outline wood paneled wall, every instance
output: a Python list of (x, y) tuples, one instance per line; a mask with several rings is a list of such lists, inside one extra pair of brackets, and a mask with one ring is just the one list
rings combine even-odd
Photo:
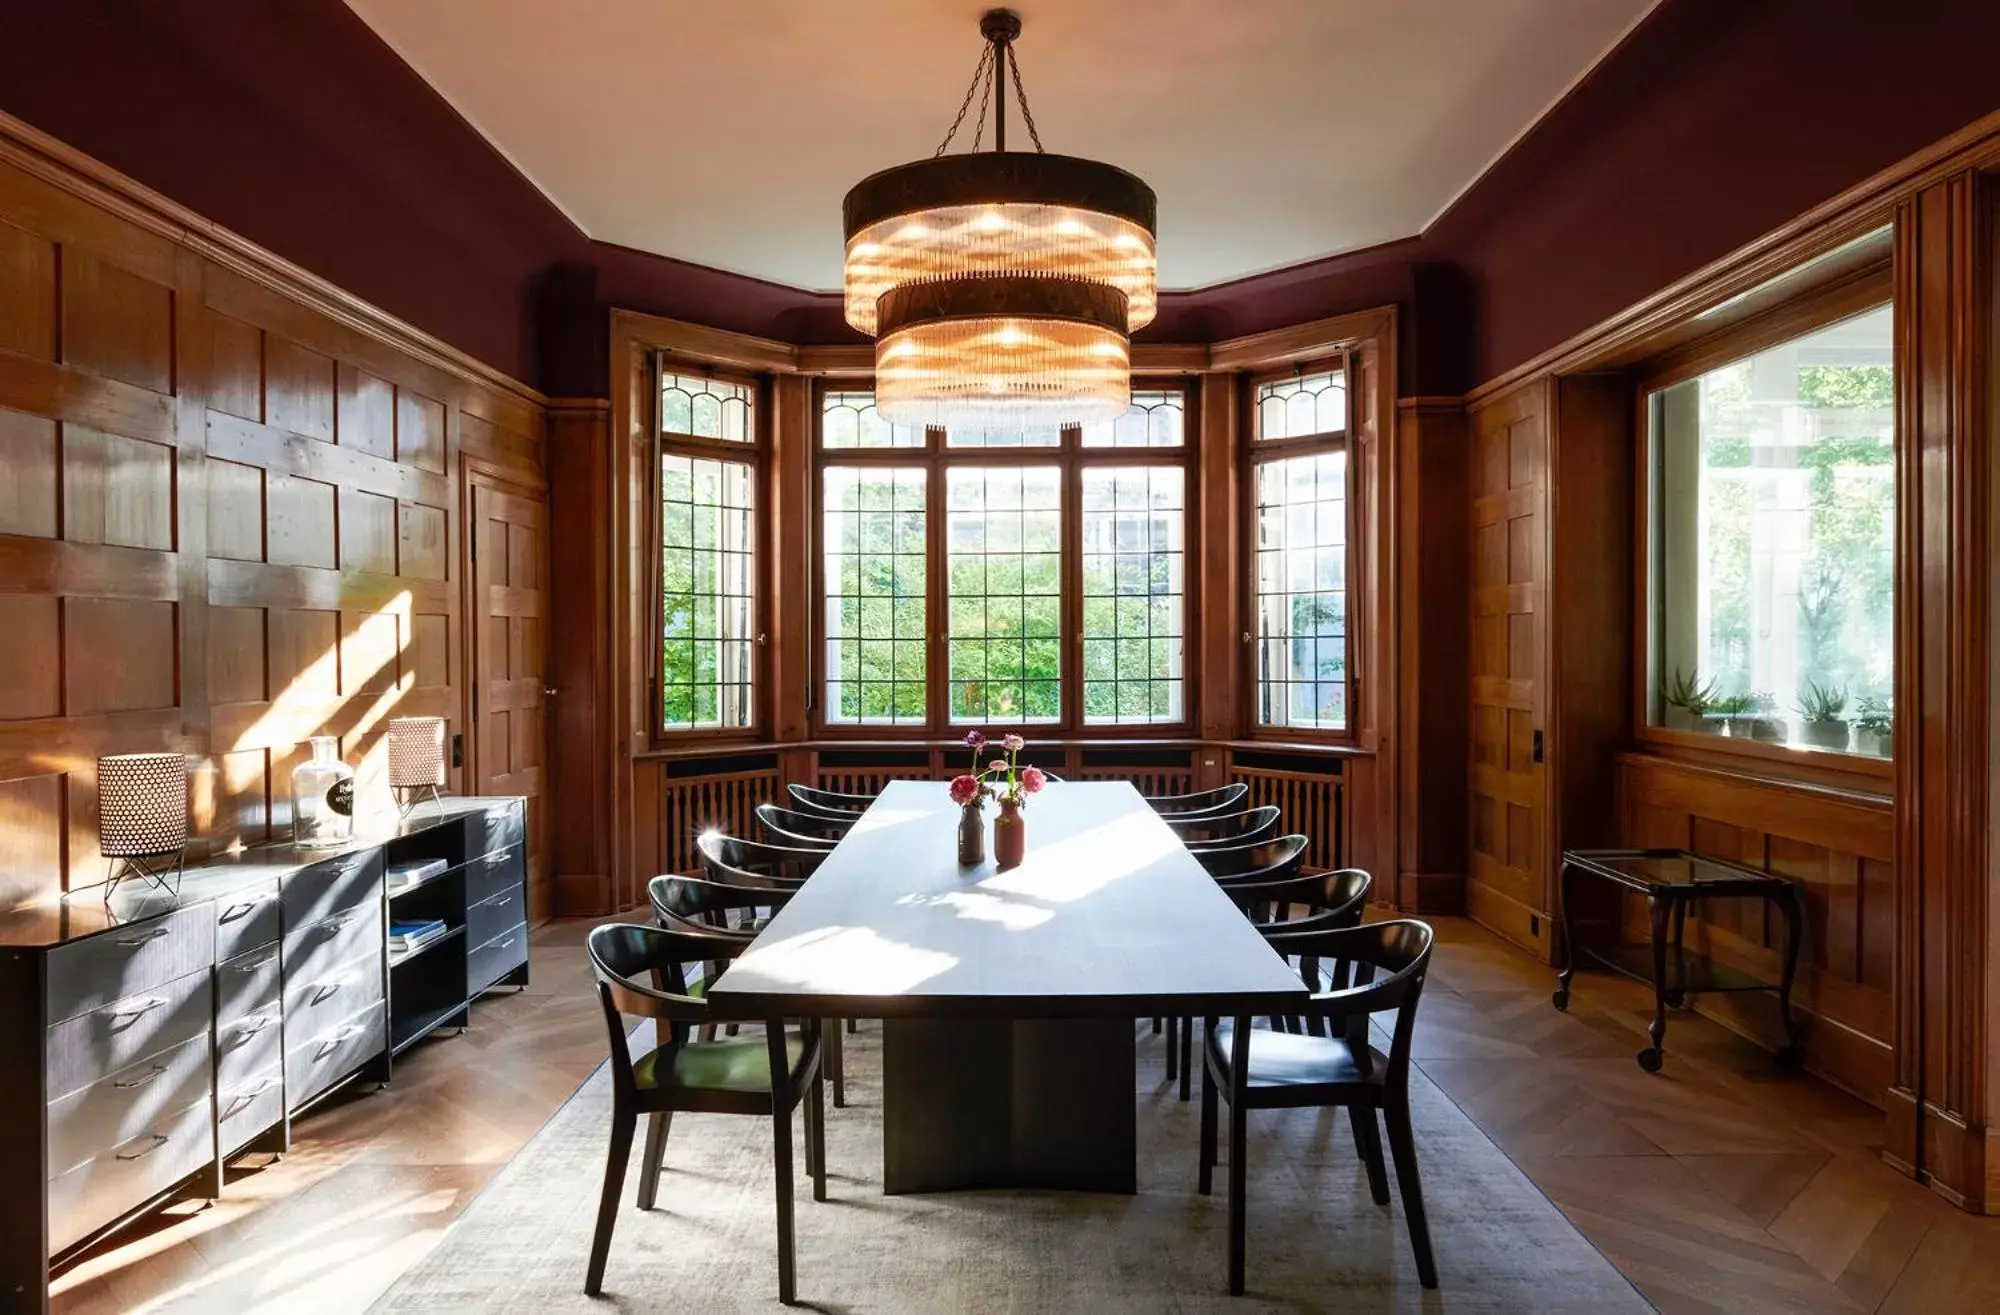
[[(1617, 776), (1623, 843), (1638, 847), (1682, 848), (1787, 877), (1802, 887), (1807, 922), (1794, 1003), (1801, 1013), (1807, 1066), (1874, 1103), (1882, 1104), (1890, 1084), (1893, 971), (1895, 952), (1894, 813), (1890, 799), (1780, 781), (1644, 754), (1627, 754), (1619, 760)], [(1722, 900), (1700, 905), (1688, 920), (1688, 945), (1721, 961), (1775, 982), (1779, 978), (1785, 941), (1783, 921), (1760, 900)], [(1784, 1042), (1776, 1008), (1767, 996), (1710, 995), (1699, 1006), (1774, 1048)], [(1643, 939), (1642, 923), (1630, 929)]]
[[(18, 901), (103, 880), (96, 843), (95, 758), (102, 753), (177, 749), (189, 755), (196, 852), (280, 836), (289, 825), (289, 775), (309, 734), (332, 733), (360, 774), (364, 805), (387, 806), (382, 741), (390, 716), (433, 713), (468, 733), (471, 664), (493, 600), (467, 592), (466, 471), (502, 478), (539, 513), (543, 416), (539, 399), (10, 121), (0, 121), (0, 899)], [(545, 640), (537, 632), (514, 637), (513, 663), (539, 674)], [(454, 771), (455, 789), (491, 787), (491, 773)], [(537, 902), (547, 906), (541, 862), (535, 864)]]

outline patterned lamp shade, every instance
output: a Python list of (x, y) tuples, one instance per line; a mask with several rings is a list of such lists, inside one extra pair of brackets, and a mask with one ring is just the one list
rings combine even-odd
[(98, 761), (99, 815), (99, 844), (102, 855), (111, 858), (165, 854), (181, 849), (187, 841), (187, 769), (185, 756), (177, 753), (144, 753), (103, 756)]
[(388, 724), (388, 770), (390, 786), (400, 788), (442, 787), (446, 782), (445, 719), (440, 716), (394, 718)]

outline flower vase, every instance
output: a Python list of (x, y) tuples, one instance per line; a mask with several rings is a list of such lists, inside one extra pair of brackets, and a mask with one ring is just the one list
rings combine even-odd
[(975, 801), (962, 806), (962, 813), (958, 828), (958, 862), (960, 866), (975, 866), (984, 863), (986, 858), (986, 830), (981, 803)]
[(1000, 814), (993, 824), (995, 864), (998, 869), (1005, 870), (1019, 866), (1023, 862), (1025, 851), (1025, 821), (1021, 816), (1018, 802), (1003, 799), (1000, 806)]

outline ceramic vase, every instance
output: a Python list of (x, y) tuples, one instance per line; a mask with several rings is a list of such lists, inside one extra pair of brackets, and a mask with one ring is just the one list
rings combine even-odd
[(984, 863), (986, 858), (986, 828), (981, 804), (977, 801), (962, 806), (962, 813), (958, 828), (958, 862), (960, 866), (974, 866)]
[(1004, 870), (1019, 866), (1024, 859), (1025, 849), (1025, 822), (1020, 813), (1019, 803), (1003, 800), (1000, 806), (1000, 814), (993, 825), (995, 867)]

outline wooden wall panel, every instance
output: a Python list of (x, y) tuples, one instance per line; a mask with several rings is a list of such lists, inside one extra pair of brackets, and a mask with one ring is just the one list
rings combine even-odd
[[(1617, 762), (1621, 844), (1681, 848), (1785, 876), (1800, 885), (1808, 913), (1794, 1003), (1801, 1010), (1807, 1066), (1874, 1103), (1883, 1103), (1891, 1080), (1894, 812), (1890, 799), (1783, 782), (1636, 752)], [(1688, 923), (1689, 946), (1775, 982), (1782, 963), (1784, 924), (1760, 899), (1709, 902)], [(1773, 1048), (1783, 1042), (1776, 1010), (1768, 997), (1710, 995), (1696, 1005)], [(1636, 903), (1626, 909), (1627, 934), (1643, 939), (1645, 927)]]
[[(289, 825), (289, 773), (310, 734), (333, 733), (361, 778), (363, 808), (387, 813), (384, 737), (388, 718), (409, 713), (445, 715), (453, 732), (465, 733), (472, 649), (458, 640), (467, 590), (460, 432), (475, 434), (479, 469), (508, 483), (518, 521), (542, 516), (543, 400), (247, 245), (98, 174), (92, 181), (0, 124), (0, 903), (48, 896), (104, 878), (95, 843), (95, 758), (102, 753), (178, 748), (189, 756), (195, 852), (282, 836)], [(532, 752), (547, 631), (536, 613), (508, 634), (507, 670), (536, 678), (537, 700), (499, 740), (511, 763)], [(531, 904), (547, 909), (546, 858), (531, 854)], [(547, 573), (522, 550), (506, 562), (540, 590)], [(539, 795), (540, 780), (516, 770), (510, 780)], [(453, 772), (453, 789), (473, 784), (473, 774)]]

